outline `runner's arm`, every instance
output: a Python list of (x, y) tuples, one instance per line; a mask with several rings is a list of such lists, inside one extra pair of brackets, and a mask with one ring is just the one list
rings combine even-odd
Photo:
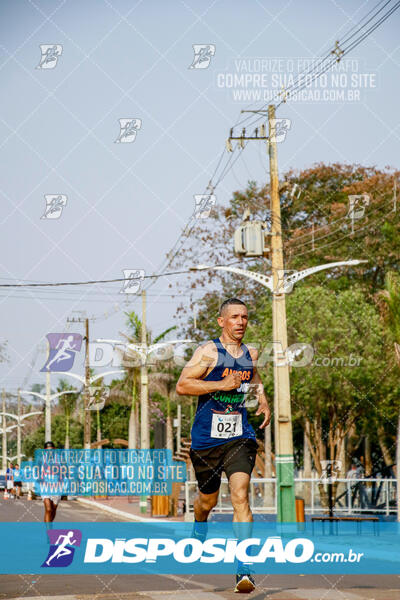
[(253, 363), (253, 375), (252, 379), (250, 383), (257, 385), (257, 390), (256, 394), (258, 401), (258, 408), (254, 416), (264, 415), (264, 420), (259, 427), (261, 429), (265, 428), (269, 423), (271, 419), (271, 412), (269, 406), (268, 401), (266, 397), (263, 385), (261, 378), (257, 370), (256, 366), (258, 358), (258, 349), (250, 347), (249, 350)]
[(205, 375), (209, 367), (212, 367), (217, 362), (217, 351), (212, 348), (213, 344), (209, 343), (198, 347), (191, 358), (184, 367), (176, 386), (176, 392), (181, 395), (191, 395), (198, 396), (203, 394), (210, 393), (223, 389), (224, 380), (218, 381), (205, 381), (202, 379)]

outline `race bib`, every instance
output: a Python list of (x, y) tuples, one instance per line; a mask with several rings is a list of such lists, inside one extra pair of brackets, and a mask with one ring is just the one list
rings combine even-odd
[(219, 414), (213, 413), (212, 417), (211, 432), (211, 438), (229, 438), (238, 436), (242, 435), (242, 414)]

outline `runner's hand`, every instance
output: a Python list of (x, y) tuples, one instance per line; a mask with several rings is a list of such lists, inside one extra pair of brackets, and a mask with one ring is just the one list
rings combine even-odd
[(261, 401), (257, 410), (255, 414), (255, 416), (259, 416), (260, 414), (264, 414), (264, 420), (260, 426), (258, 427), (261, 429), (265, 428), (269, 423), (271, 419), (271, 412), (268, 403), (265, 401)]
[(241, 383), (241, 376), (237, 373), (234, 373), (230, 374), (221, 381), (222, 385), (221, 389), (225, 391), (229, 391), (237, 388), (240, 387)]

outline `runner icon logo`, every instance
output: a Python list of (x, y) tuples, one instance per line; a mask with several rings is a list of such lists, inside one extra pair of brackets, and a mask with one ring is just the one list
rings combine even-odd
[(80, 546), (82, 538), (82, 531), (75, 529), (55, 529), (53, 530), (48, 530), (47, 533), (49, 537), (50, 547), (47, 557), (41, 567), (54, 567), (56, 568), (69, 566), (72, 562), (74, 556), (75, 548)]

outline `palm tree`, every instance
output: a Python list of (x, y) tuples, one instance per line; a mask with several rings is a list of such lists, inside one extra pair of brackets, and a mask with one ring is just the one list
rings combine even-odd
[(72, 391), (76, 391), (76, 394), (66, 394), (60, 397), (58, 401), (59, 405), (62, 409), (64, 413), (65, 419), (65, 441), (64, 445), (65, 449), (69, 449), (70, 441), (69, 437), (70, 431), (70, 423), (71, 417), (75, 409), (79, 393), (74, 386), (70, 385), (66, 380), (60, 379), (56, 392), (71, 390)]
[[(122, 392), (127, 387), (131, 389), (131, 409), (128, 430), (128, 448), (138, 448), (138, 433), (139, 429), (138, 418), (138, 394), (140, 378), (140, 363), (126, 369), (126, 377), (121, 383), (114, 387), (115, 393)], [(133, 311), (129, 312), (124, 312), (127, 318), (126, 323), (128, 330), (128, 334), (121, 333), (122, 336), (127, 339), (128, 343), (141, 343), (141, 336), (142, 324), (138, 315)], [(167, 329), (157, 336), (152, 343), (154, 344), (164, 339), (169, 332), (176, 329), (176, 325)], [(169, 426), (167, 421), (167, 439), (169, 430), (169, 438), (172, 433), (171, 419), (169, 414)], [(169, 405), (171, 395), (167, 395), (167, 412), (170, 410)], [(148, 333), (146, 342), (149, 344), (151, 340), (151, 332)]]
[[(400, 277), (398, 273), (392, 272), (388, 272), (385, 279), (385, 289), (381, 294), (386, 304), (386, 309), (385, 319), (387, 326), (390, 340), (394, 345), (394, 350), (397, 364), (400, 369)], [(400, 411), (399, 409), (397, 428), (396, 459), (397, 493), (398, 521), (400, 521)]]

